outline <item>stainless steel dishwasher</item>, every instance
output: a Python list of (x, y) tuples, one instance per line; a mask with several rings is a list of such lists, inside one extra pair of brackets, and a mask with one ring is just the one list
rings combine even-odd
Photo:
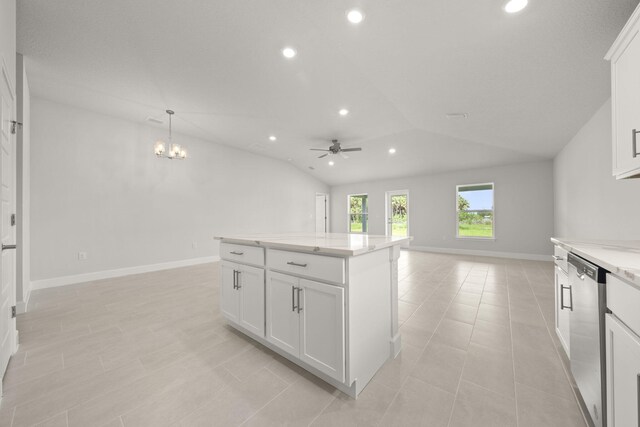
[(606, 426), (605, 336), (604, 329), (604, 323), (606, 308), (606, 294), (605, 290), (606, 270), (605, 270), (570, 252), (568, 257), (570, 290), (572, 310), (570, 317), (570, 362), (571, 370), (581, 395), (585, 408), (588, 412), (594, 425), (598, 427)]

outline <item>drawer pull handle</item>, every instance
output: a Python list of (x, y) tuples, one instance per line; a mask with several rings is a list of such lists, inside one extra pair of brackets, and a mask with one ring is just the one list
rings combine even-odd
[[(561, 285), (561, 296), (560, 294), (561, 302), (561, 310), (567, 308), (573, 311), (572, 292), (572, 288), (571, 286), (567, 286)], [(570, 305), (565, 307), (564, 302), (564, 290), (568, 288), (570, 295)]]
[(243, 252), (231, 251), (230, 254), (237, 255), (241, 255), (245, 254)]
[(640, 131), (633, 129), (632, 132), (632, 154), (633, 158), (637, 157), (640, 153), (637, 152), (637, 134), (640, 133)]
[(564, 260), (564, 258), (560, 256), (554, 255), (553, 256), (554, 260), (559, 261)]
[(287, 265), (290, 265), (300, 267), (307, 267), (308, 264), (306, 263), (302, 264), (293, 262), (294, 261), (289, 261), (291, 262), (287, 262)]

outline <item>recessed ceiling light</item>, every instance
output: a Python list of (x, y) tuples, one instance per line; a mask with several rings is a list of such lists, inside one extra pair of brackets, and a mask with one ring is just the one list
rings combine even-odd
[(297, 54), (296, 50), (294, 48), (290, 47), (286, 47), (282, 49), (282, 55), (286, 58), (290, 59), (296, 56)]
[(358, 24), (362, 22), (364, 19), (364, 15), (360, 10), (356, 9), (352, 9), (347, 12), (347, 18), (350, 22), (354, 24)]
[(447, 113), (446, 116), (446, 118), (451, 119), (465, 119), (469, 117), (469, 114), (467, 113)]
[(528, 0), (511, 0), (504, 6), (504, 10), (508, 13), (516, 13), (522, 10), (527, 6), (528, 2)]
[(334, 166), (335, 162), (334, 164), (334, 161), (330, 161), (328, 162), (329, 166)]
[(269, 140), (272, 141), (276, 141), (277, 138), (275, 136), (271, 135), (270, 137), (269, 135)]
[(395, 148), (391, 148), (387, 151), (391, 154), (395, 154), (396, 153), (396, 149)]
[(339, 114), (342, 116), (345, 116), (349, 114), (349, 110), (348, 110), (344, 108), (339, 110)]

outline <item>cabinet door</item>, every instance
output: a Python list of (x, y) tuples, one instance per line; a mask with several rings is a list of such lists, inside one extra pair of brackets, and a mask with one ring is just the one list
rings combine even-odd
[(640, 338), (617, 318), (614, 314), (606, 314), (606, 347), (608, 427), (639, 426), (640, 385)]
[(568, 275), (558, 267), (555, 267), (555, 274), (556, 306), (555, 312), (556, 332), (558, 337), (568, 357), (570, 356), (570, 313), (572, 302), (572, 291), (569, 285)]
[[(633, 129), (640, 131), (640, 35), (636, 32), (631, 41), (626, 47), (623, 52), (613, 65), (613, 84), (614, 138), (614, 174), (621, 175), (640, 168), (640, 155), (635, 155), (633, 144)], [(640, 135), (638, 135), (636, 149), (640, 153)]]
[(264, 271), (263, 269), (246, 266), (240, 266), (237, 278), (240, 296), (240, 325), (257, 335), (264, 336), (264, 327), (265, 321), (264, 312), (264, 297), (265, 293), (264, 276)]
[(345, 353), (344, 288), (337, 286), (328, 285), (317, 282), (301, 279), (299, 300), (300, 308), (300, 359), (324, 373), (339, 381), (344, 383)]
[(223, 261), (221, 267), (220, 305), (221, 310), (224, 316), (230, 320), (238, 323), (240, 310), (239, 301), (239, 293), (235, 288), (235, 271), (239, 270), (240, 266), (234, 263)]
[(283, 350), (299, 358), (299, 322), (297, 310), (293, 309), (297, 303), (297, 291), (299, 279), (279, 273), (268, 272), (266, 286), (266, 307), (267, 315), (266, 319), (267, 335), (267, 340)]

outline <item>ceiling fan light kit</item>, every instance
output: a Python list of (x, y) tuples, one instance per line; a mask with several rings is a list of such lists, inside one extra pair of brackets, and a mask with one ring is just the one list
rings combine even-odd
[(362, 148), (358, 147), (348, 148), (342, 148), (340, 144), (337, 139), (333, 139), (332, 144), (328, 149), (324, 149), (312, 148), (309, 150), (314, 151), (322, 151), (327, 153), (319, 156), (318, 158), (321, 159), (329, 155), (340, 154), (343, 158), (347, 159), (349, 157), (342, 153), (349, 152), (362, 151)]

